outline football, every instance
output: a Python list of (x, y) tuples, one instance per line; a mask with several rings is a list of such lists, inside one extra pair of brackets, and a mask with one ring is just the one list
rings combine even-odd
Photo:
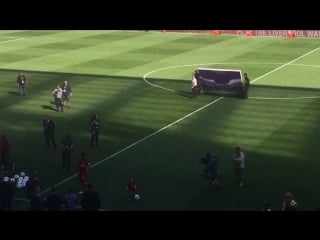
[(134, 198), (137, 200), (141, 199), (140, 198), (140, 195), (139, 194), (135, 194)]

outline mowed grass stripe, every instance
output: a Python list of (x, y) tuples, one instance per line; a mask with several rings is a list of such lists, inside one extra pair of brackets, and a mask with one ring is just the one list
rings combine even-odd
[[(102, 44), (87, 47), (76, 50), (67, 51), (63, 51), (47, 56), (39, 57), (31, 59), (28, 61), (24, 61), (19, 63), (6, 65), (4, 67), (8, 68), (12, 68), (14, 67), (18, 68), (23, 65), (25, 69), (35, 64), (39, 66), (39, 69), (44, 70), (56, 70), (63, 67), (77, 64), (82, 62), (89, 61), (90, 58), (94, 59), (98, 59), (104, 57), (119, 54), (119, 52), (124, 52), (134, 49), (138, 47), (139, 45), (133, 44), (130, 39), (124, 38), (119, 39), (121, 40), (113, 40), (113, 42), (105, 42)], [(139, 43), (143, 45), (143, 34), (131, 33), (132, 38), (137, 38)], [(120, 33), (114, 33), (106, 34), (106, 37), (112, 37), (112, 35), (121, 35), (121, 31)], [(79, 39), (78, 38), (79, 44), (85, 44), (85, 40)], [(148, 42), (146, 44), (154, 45), (154, 42)], [(181, 36), (177, 36), (176, 38), (183, 37)], [(60, 45), (64, 43), (59, 42)], [(105, 51), (102, 49), (108, 49)], [(165, 39), (161, 41), (166, 41)]]

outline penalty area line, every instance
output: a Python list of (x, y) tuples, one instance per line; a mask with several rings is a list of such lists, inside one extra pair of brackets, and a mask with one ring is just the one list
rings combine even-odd
[(2, 41), (0, 41), (0, 44), (3, 43), (16, 41), (23, 40), (27, 39), (25, 38), (17, 38), (19, 39), (14, 39)]

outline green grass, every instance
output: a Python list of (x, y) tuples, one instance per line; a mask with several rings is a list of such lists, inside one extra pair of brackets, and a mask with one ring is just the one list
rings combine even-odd
[[(76, 161), (81, 152), (86, 151), (95, 166), (90, 169), (89, 178), (102, 198), (102, 209), (117, 210), (257, 210), (263, 201), (270, 200), (272, 209), (280, 210), (283, 192), (291, 191), (302, 210), (317, 210), (320, 197), (315, 190), (320, 177), (316, 170), (320, 167), (317, 160), (320, 152), (317, 142), (320, 136), (319, 121), (319, 96), (320, 52), (316, 51), (304, 57), (299, 57), (319, 47), (319, 39), (255, 38), (170, 33), (122, 31), (0, 31), (0, 110), (0, 132), (8, 135), (12, 143), (12, 159), (19, 170), (30, 173), (36, 170), (40, 173), (42, 191), (58, 183), (58, 192), (63, 195), (70, 186), (80, 191), (76, 176), (62, 183), (66, 179), (76, 173)], [(192, 72), (198, 67), (226, 68), (239, 69), (248, 73), (251, 80), (258, 78), (250, 90), (248, 100), (244, 101), (232, 95), (217, 94), (199, 96), (196, 100), (190, 98), (190, 81)], [(42, 127), (42, 120), (47, 113), (56, 121), (56, 138), (58, 142), (68, 133), (72, 133), (75, 143), (71, 172), (62, 172), (60, 152), (46, 152)], [(220, 158), (220, 179), (223, 189), (213, 193), (208, 183), (200, 176), (204, 167), (197, 162), (208, 151), (214, 151)], [(62, 113), (55, 112), (51, 92), (57, 84), (67, 79), (72, 87), (71, 108)], [(229, 160), (235, 145), (241, 146), (246, 154), (245, 187), (240, 191), (233, 174), (233, 163)], [(101, 149), (89, 149), (89, 118), (94, 112), (98, 113), (102, 121), (101, 138)], [(125, 187), (131, 175), (136, 177), (141, 200), (137, 202), (127, 202)], [(28, 95), (25, 99), (18, 96), (15, 79), (21, 70), (25, 72), (28, 82)], [(151, 86), (142, 79), (145, 73), (148, 81), (171, 91)], [(6, 37), (26, 38), (18, 41), (4, 42)], [(27, 204), (17, 201), (17, 208), (26, 208)], [(25, 198), (24, 191), (18, 191), (15, 196)], [(286, 64), (297, 58), (292, 64)]]

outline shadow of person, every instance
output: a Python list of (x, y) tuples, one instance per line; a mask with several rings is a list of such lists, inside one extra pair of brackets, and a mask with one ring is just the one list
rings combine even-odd
[(177, 91), (177, 93), (175, 94), (188, 98), (192, 98), (192, 94), (188, 93), (190, 92), (182, 91)]
[(8, 94), (13, 95), (19, 96), (19, 93), (18, 92), (8, 91)]
[(42, 105), (42, 108), (45, 109), (49, 110), (56, 111), (56, 109), (49, 105)]

